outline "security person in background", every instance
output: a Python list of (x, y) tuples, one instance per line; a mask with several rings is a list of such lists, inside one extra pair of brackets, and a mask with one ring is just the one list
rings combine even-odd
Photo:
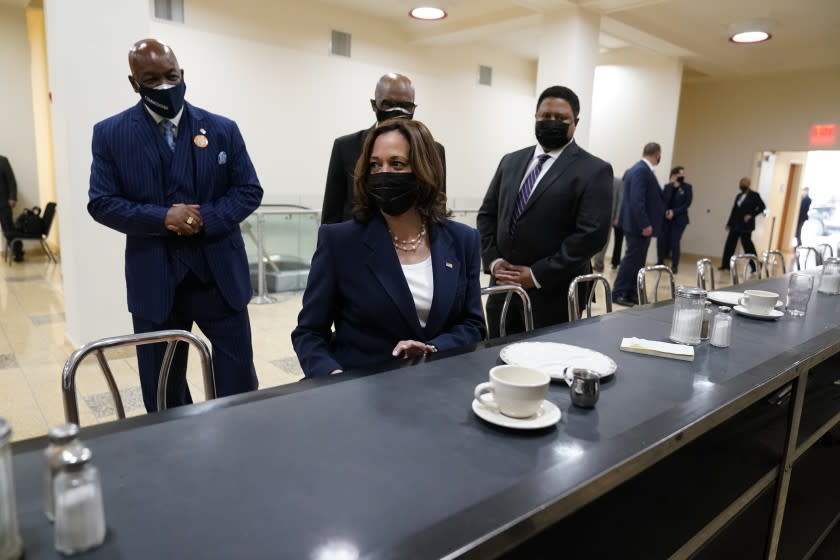
[[(381, 77), (375, 88), (375, 98), (370, 100), (371, 107), (376, 116), (376, 124), (369, 128), (337, 138), (334, 142), (328, 169), (321, 219), (323, 224), (338, 223), (352, 219), (354, 172), (365, 140), (370, 131), (380, 123), (392, 118), (403, 118), (412, 119), (416, 108), (414, 87), (409, 78), (401, 74), (389, 73)], [(444, 147), (436, 142), (437, 147), (444, 167), (444, 179), (443, 190), (445, 194), (445, 172), (446, 168)]]
[[(13, 215), (12, 210), (15, 206), (17, 201), (17, 187), (15, 177), (8, 159), (4, 156), (0, 156), (0, 226), (7, 242), (11, 239), (14, 230)], [(16, 261), (23, 261), (23, 255), (22, 242), (18, 241), (12, 249), (13, 250)]]
[[(765, 204), (758, 193), (750, 189), (751, 181), (748, 177), (743, 177), (739, 183), (739, 193), (736, 197), (726, 226), (728, 234), (725, 244), (720, 270), (730, 270), (730, 260), (735, 251), (739, 238), (745, 254), (751, 254), (756, 255), (756, 249), (750, 237), (755, 228), (755, 218), (765, 210)], [(751, 269), (755, 272), (755, 264), (750, 262)]]
[(657, 264), (664, 264), (664, 260), (670, 251), (672, 261), (671, 270), (677, 275), (680, 259), (680, 249), (681, 239), (689, 222), (688, 211), (693, 199), (693, 186), (685, 181), (684, 167), (678, 166), (671, 169), (670, 182), (664, 187), (662, 195), (665, 209), (665, 218), (663, 222), (661, 235), (657, 239)]

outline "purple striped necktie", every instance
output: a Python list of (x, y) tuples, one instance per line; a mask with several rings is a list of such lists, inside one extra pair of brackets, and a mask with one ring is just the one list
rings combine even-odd
[(519, 191), (511, 223), (510, 233), (514, 234), (517, 222), (523, 211), (527, 203), (534, 188), (541, 171), (544, 164), (551, 156), (547, 154), (543, 154), (538, 157), (538, 161), (536, 165), (526, 178), (522, 186)]

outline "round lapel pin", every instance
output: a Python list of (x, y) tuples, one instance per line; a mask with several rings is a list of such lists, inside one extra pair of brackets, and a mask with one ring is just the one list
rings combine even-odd
[(197, 147), (201, 148), (205, 148), (208, 146), (209, 142), (206, 136), (202, 134), (199, 134), (194, 137), (194, 143)]

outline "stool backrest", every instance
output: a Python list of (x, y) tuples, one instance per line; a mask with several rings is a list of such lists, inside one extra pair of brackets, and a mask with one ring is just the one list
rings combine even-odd
[[(731, 257), (730, 262), (730, 273), (733, 286), (741, 283), (741, 281), (748, 282), (751, 270), (750, 264), (753, 264), (755, 268), (754, 274), (755, 272), (757, 278), (761, 278), (761, 264), (756, 255), (754, 254), (739, 254)], [(740, 262), (744, 262), (743, 280), (740, 280), (738, 274), (737, 267)]]
[(703, 258), (697, 261), (697, 287), (707, 291), (711, 291), (715, 290), (715, 283), (714, 266), (711, 260), (707, 258)]
[(783, 253), (779, 250), (769, 250), (762, 253), (762, 266), (765, 276), (768, 278), (772, 277), (778, 263), (781, 265), (781, 269), (782, 275), (786, 274), (786, 262)]
[(647, 266), (639, 270), (637, 277), (637, 295), (639, 304), (645, 304), (650, 303), (647, 296), (646, 275), (650, 273), (656, 273), (657, 276), (654, 288), (654, 303), (658, 302), (658, 294), (661, 278), (663, 274), (667, 274), (669, 278), (671, 299), (675, 298), (675, 290), (674, 275), (670, 268), (664, 265), (655, 265), (653, 266)]
[[(506, 336), (506, 321), (512, 296), (515, 294), (520, 298), (522, 305), (523, 320), (526, 332), (534, 330), (533, 319), (533, 312), (531, 302), (526, 290), (519, 286), (507, 285), (497, 285), (495, 286), (485, 287), (481, 289), (481, 296), (490, 296), (500, 294), (505, 294), (505, 299), (500, 316), (500, 337)], [(485, 321), (489, 339), (489, 324), (487, 324), (487, 313), (485, 308)]]
[(578, 289), (581, 284), (591, 284), (590, 288), (587, 293), (586, 310), (586, 317), (591, 319), (592, 315), (591, 304), (592, 306), (596, 284), (601, 283), (604, 287), (606, 311), (608, 313), (612, 312), (612, 300), (611, 287), (609, 282), (603, 275), (595, 273), (576, 277), (570, 285), (568, 292), (568, 316), (570, 322), (575, 321), (580, 319), (580, 310), (581, 308), (578, 297)]

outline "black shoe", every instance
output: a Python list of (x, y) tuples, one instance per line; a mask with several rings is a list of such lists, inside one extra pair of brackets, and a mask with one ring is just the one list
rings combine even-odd
[(679, 268), (675, 267), (672, 269), (672, 273), (675, 275), (678, 274), (678, 269)]
[(636, 305), (636, 302), (624, 296), (620, 296), (613, 299), (613, 303), (627, 307), (632, 307)]

